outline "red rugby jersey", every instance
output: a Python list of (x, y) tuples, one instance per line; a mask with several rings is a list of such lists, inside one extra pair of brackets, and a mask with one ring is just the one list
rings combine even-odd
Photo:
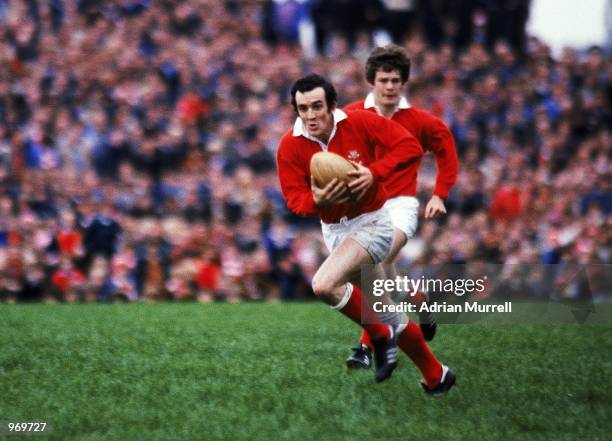
[[(433, 194), (446, 199), (450, 190), (456, 181), (458, 170), (458, 160), (453, 136), (448, 127), (440, 119), (425, 111), (411, 107), (399, 108), (391, 118), (405, 128), (418, 139), (424, 150), (433, 152), (437, 167), (436, 181)], [(421, 158), (407, 166), (397, 169), (382, 181), (389, 197), (404, 196), (416, 196), (418, 170), (421, 163)], [(352, 111), (359, 109), (377, 113), (376, 108), (372, 107), (365, 108), (365, 99), (348, 104), (343, 110)], [(383, 154), (377, 151), (377, 155)]]
[[(374, 113), (361, 110), (352, 111), (347, 114), (338, 109), (334, 111), (335, 128), (329, 141), (326, 146), (306, 136), (300, 119), (298, 118), (294, 127), (281, 138), (277, 153), (278, 174), (281, 188), (290, 210), (302, 216), (317, 215), (326, 223), (337, 223), (344, 217), (350, 219), (362, 214), (379, 209), (387, 199), (387, 195), (378, 181), (400, 166), (409, 166), (409, 162), (419, 160), (423, 154), (423, 150), (415, 137), (398, 124)], [(310, 186), (310, 161), (313, 154), (326, 149), (347, 159), (360, 163), (370, 169), (375, 181), (372, 187), (360, 201), (319, 207), (315, 205)], [(381, 150), (377, 157), (376, 149)]]

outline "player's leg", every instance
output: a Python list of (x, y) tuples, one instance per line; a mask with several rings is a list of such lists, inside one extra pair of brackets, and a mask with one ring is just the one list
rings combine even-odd
[[(418, 212), (419, 202), (415, 197), (396, 197), (387, 201), (385, 205), (389, 212), (394, 226), (394, 235), (390, 252), (383, 262), (386, 279), (395, 279), (396, 275), (395, 263), (401, 250), (406, 244), (408, 239), (415, 234), (418, 224)], [(354, 347), (346, 362), (348, 368), (369, 368), (371, 361), (372, 346), (370, 336), (362, 329), (359, 344)], [(427, 341), (433, 339), (437, 327), (434, 316), (426, 310), (419, 314), (420, 327)], [(419, 304), (427, 299), (423, 293), (417, 293), (413, 300)]]
[[(376, 358), (376, 381), (383, 381), (389, 377), (396, 365), (396, 352), (395, 329), (393, 324), (385, 321), (385, 316), (375, 313), (371, 307), (363, 308), (361, 306), (372, 303), (368, 297), (362, 304), (362, 291), (350, 280), (360, 280), (361, 266), (365, 264), (378, 264), (388, 255), (393, 239), (393, 229), (390, 216), (386, 208), (334, 225), (323, 224), (323, 235), (325, 242), (331, 253), (312, 279), (315, 293), (335, 308), (363, 326), (372, 337)], [(380, 329), (375, 326), (381, 324), (381, 320), (386, 323), (386, 335), (382, 335)], [(384, 303), (390, 303), (388, 299), (378, 299)]]
[(376, 365), (375, 378), (378, 383), (389, 378), (397, 365), (397, 346), (394, 328), (390, 325), (383, 323), (378, 315), (368, 306), (364, 308), (364, 301), (360, 288), (347, 281), (358, 277), (361, 265), (374, 263), (369, 253), (361, 244), (352, 239), (345, 239), (333, 251), (314, 275), (312, 284), (314, 293), (324, 301), (365, 329), (372, 339), (372, 344), (374, 348)]
[(316, 296), (360, 325), (370, 333), (373, 338), (390, 337), (389, 327), (381, 322), (379, 317), (368, 308), (362, 308), (362, 297), (361, 290), (348, 282), (359, 274), (361, 265), (372, 264), (373, 260), (368, 251), (353, 239), (345, 239), (334, 249), (314, 275), (312, 283), (313, 290)]
[[(437, 396), (445, 394), (455, 383), (455, 377), (454, 372), (440, 362), (432, 352), (427, 343), (420, 328), (416, 323), (409, 321), (403, 321), (404, 325), (394, 326), (398, 334), (398, 346), (408, 356), (421, 372), (423, 378), (422, 385), (424, 390), (428, 395)], [(376, 340), (370, 341), (368, 336), (367, 338), (372, 346), (366, 347), (369, 352), (376, 347)], [(360, 285), (356, 281), (355, 286)]]
[(395, 262), (401, 250), (407, 242), (407, 237), (405, 232), (394, 226), (394, 237), (390, 253), (387, 257), (383, 262), (383, 266), (392, 266)]
[[(386, 278), (393, 280), (397, 277), (397, 271), (396, 262), (400, 252), (407, 242), (409, 236), (410, 238), (416, 229), (416, 224), (414, 228), (409, 224), (402, 224), (401, 227), (401, 229), (396, 227), (402, 223), (398, 221), (394, 221), (395, 229), (394, 240), (391, 253), (383, 263)], [(433, 314), (428, 308), (421, 310), (420, 304), (428, 302), (428, 296), (424, 293), (420, 291), (414, 294), (410, 299), (401, 299), (402, 300), (409, 300), (417, 306), (418, 310), (419, 325), (426, 341), (431, 341), (435, 336), (437, 329), (437, 323)], [(396, 301), (400, 301), (400, 299), (395, 299)], [(411, 231), (413, 233), (408, 236)]]
[[(396, 275), (396, 263), (400, 252), (407, 242), (416, 232), (418, 225), (418, 211), (419, 203), (416, 198), (407, 196), (400, 196), (387, 201), (386, 205), (389, 211), (395, 230), (394, 242), (391, 253), (384, 262), (384, 266), (388, 279), (395, 279)], [(435, 335), (437, 327), (436, 321), (432, 313), (426, 309), (419, 313), (419, 321), (421, 329), (426, 340), (429, 341), (433, 339)], [(419, 307), (423, 303), (429, 301), (423, 292), (418, 292), (409, 299)]]
[(409, 322), (398, 338), (398, 345), (403, 352), (407, 354), (420, 371), (423, 377), (422, 383), (425, 392), (431, 395), (441, 395), (445, 393), (454, 385), (455, 379), (455, 375), (450, 369), (439, 362), (428, 346), (419, 327), (413, 322)]
[[(416, 198), (409, 196), (400, 196), (387, 201), (386, 205), (395, 229), (395, 234), (393, 246), (391, 252), (384, 262), (384, 267), (387, 272), (387, 278), (394, 279), (396, 275), (396, 269), (395, 265), (400, 252), (408, 240), (415, 235), (419, 222), (419, 202)], [(431, 341), (435, 337), (437, 325), (434, 315), (426, 309), (419, 313), (419, 323), (426, 341)], [(417, 292), (410, 300), (418, 306), (427, 301), (427, 296), (421, 292)]]
[[(430, 340), (435, 332), (436, 323), (433, 317), (419, 315), (420, 325), (418, 326), (413, 322), (407, 322), (406, 326), (398, 336), (398, 345), (403, 352), (407, 354), (420, 371), (423, 377), (422, 385), (426, 393), (435, 396), (445, 394), (455, 383), (454, 372), (439, 362), (428, 346), (426, 341)], [(384, 263), (385, 278), (396, 279), (396, 269), (394, 263), (401, 250), (407, 241), (407, 236), (404, 231), (395, 228), (394, 242), (390, 254)], [(425, 337), (424, 328), (431, 332), (433, 326), (433, 333), (429, 339)], [(417, 299), (415, 301), (425, 301), (425, 298)], [(425, 296), (420, 291), (416, 295)]]
[[(441, 395), (447, 392), (455, 383), (455, 375), (450, 369), (440, 363), (431, 351), (426, 342), (419, 326), (412, 322), (408, 322), (404, 329), (399, 329), (398, 345), (411, 359), (420, 371), (423, 377), (423, 388), (428, 395)], [(416, 223), (417, 209), (405, 209), (411, 207), (411, 201), (403, 209), (391, 214), (392, 219), (396, 223), (398, 213), (409, 218), (408, 223), (397, 222), (400, 228), (394, 228), (394, 235), (392, 245), (387, 259), (395, 259), (406, 242), (408, 237), (413, 235), (416, 229)], [(386, 266), (384, 277), (395, 278), (394, 266)], [(359, 285), (356, 281), (355, 285)]]
[[(422, 385), (426, 393), (434, 396), (443, 395), (454, 385), (455, 379), (454, 373), (440, 362), (431, 351), (424, 338), (420, 328), (416, 323), (405, 320), (400, 322), (405, 324), (394, 326), (397, 331), (398, 337), (398, 346), (412, 361), (420, 371), (423, 377)], [(376, 348), (376, 339), (371, 342), (373, 348)], [(358, 280), (353, 281), (355, 287), (360, 285)], [(401, 317), (406, 318), (402, 313)], [(382, 275), (382, 267), (380, 270)]]
[[(352, 349), (350, 356), (346, 359), (346, 364), (349, 369), (362, 368), (369, 368), (372, 362), (371, 358), (373, 349), (371, 339), (366, 330), (363, 328), (358, 345)], [(383, 277), (389, 279), (395, 276), (388, 271), (389, 268), (388, 261), (392, 262), (406, 242), (406, 234), (397, 228), (394, 228), (394, 235), (390, 253), (383, 263), (384, 267), (384, 272)]]
[[(412, 361), (420, 371), (423, 377), (422, 385), (426, 393), (435, 396), (444, 394), (454, 385), (455, 379), (454, 373), (442, 364), (435, 356), (430, 349), (424, 337), (420, 327), (415, 322), (407, 321), (400, 322), (405, 324), (394, 327), (398, 333), (398, 346)], [(376, 344), (375, 340), (372, 342), (364, 331), (370, 345), (367, 351), (372, 351)]]

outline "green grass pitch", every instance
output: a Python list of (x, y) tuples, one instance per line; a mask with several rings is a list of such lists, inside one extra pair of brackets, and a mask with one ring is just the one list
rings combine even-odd
[(268, 439), (318, 440), (487, 439), (595, 440), (612, 438), (612, 327), (597, 325), (443, 325), (431, 346), (439, 358), (456, 370), (459, 385), (441, 400), (424, 397), (418, 384), (418, 372), (405, 355), (390, 381), (376, 385), (372, 371), (347, 372), (344, 361), (358, 334), (358, 327), (320, 303), (300, 304), (145, 304), (123, 305), (0, 305), (0, 421), (46, 421), (52, 431), (35, 439), (131, 440)]

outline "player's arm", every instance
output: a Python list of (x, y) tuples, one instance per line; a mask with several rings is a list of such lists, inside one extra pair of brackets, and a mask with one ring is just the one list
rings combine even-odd
[(440, 217), (447, 213), (444, 199), (434, 194), (430, 199), (425, 207), (425, 211), (424, 215), (425, 219), (432, 219)]
[(303, 165), (306, 161), (290, 145), (281, 143), (277, 156), (277, 163), (279, 179), (282, 191), (290, 210), (299, 215), (308, 216), (317, 214), (317, 207), (348, 202), (349, 195), (343, 182), (337, 179), (332, 180), (325, 188), (318, 188), (307, 167)]
[(427, 204), (425, 208), (425, 218), (428, 219), (436, 218), (446, 214), (445, 201), (450, 190), (457, 180), (458, 168), (458, 159), (455, 146), (454, 139), (450, 130), (440, 119), (428, 114), (424, 114), (423, 135), (423, 144), (434, 153), (437, 169), (436, 181), (432, 197)]
[(301, 158), (292, 151), (292, 146), (281, 141), (277, 154), (277, 168), (281, 189), (289, 209), (296, 214), (303, 216), (308, 216), (317, 214), (315, 202), (310, 185), (311, 183), (308, 169), (303, 167)]

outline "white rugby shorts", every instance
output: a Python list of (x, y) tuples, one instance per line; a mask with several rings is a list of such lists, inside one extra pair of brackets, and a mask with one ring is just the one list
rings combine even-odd
[(390, 214), (386, 208), (382, 207), (381, 209), (371, 212), (363, 214), (352, 219), (342, 218), (339, 223), (330, 224), (322, 223), (322, 230), (324, 242), (330, 252), (346, 239), (350, 238), (358, 242), (362, 247), (368, 251), (375, 264), (382, 262), (388, 255), (391, 249), (393, 238), (393, 225)]
[(419, 202), (417, 198), (412, 196), (397, 196), (386, 201), (383, 207), (388, 209), (392, 220), (393, 226), (405, 233), (407, 239), (411, 238), (416, 232), (418, 225), (418, 214)]

